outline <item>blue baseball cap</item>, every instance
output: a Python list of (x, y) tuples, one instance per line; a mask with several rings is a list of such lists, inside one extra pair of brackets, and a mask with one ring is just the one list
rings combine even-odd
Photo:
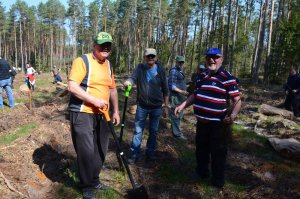
[(220, 49), (216, 48), (209, 48), (206, 53), (206, 55), (215, 55), (222, 56), (222, 53)]

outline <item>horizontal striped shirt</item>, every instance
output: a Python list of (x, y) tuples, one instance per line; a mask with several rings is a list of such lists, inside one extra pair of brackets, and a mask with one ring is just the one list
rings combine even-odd
[(193, 107), (195, 116), (198, 118), (204, 119), (212, 121), (219, 121), (223, 120), (226, 115), (227, 109), (229, 104), (228, 101), (229, 99), (240, 95), (237, 83), (236, 78), (227, 71), (221, 66), (216, 73), (212, 74), (207, 70), (200, 75), (199, 75), (197, 80), (195, 92), (194, 93), (195, 99)]

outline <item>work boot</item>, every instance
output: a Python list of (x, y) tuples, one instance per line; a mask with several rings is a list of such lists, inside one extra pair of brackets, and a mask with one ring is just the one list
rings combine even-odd
[(131, 157), (127, 159), (129, 165), (130, 164), (134, 164), (138, 162), (139, 160), (140, 162), (140, 157), (138, 157), (134, 155), (131, 156)]
[(88, 191), (83, 191), (83, 199), (96, 199), (95, 196), (95, 194), (93, 190), (86, 190)]
[(184, 141), (188, 139), (183, 135), (179, 135), (181, 136), (175, 136), (176, 139), (180, 140), (184, 140)]

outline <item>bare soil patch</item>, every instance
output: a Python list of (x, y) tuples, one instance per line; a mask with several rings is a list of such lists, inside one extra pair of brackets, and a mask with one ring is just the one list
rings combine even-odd
[[(279, 156), (275, 158), (257, 155), (257, 149), (261, 149), (263, 154), (265, 147), (261, 143), (253, 142), (245, 143), (242, 136), (234, 135), (230, 147), (227, 165), (226, 176), (227, 180), (226, 185), (222, 193), (211, 189), (209, 181), (201, 180), (197, 177), (194, 171), (195, 161), (194, 155), (195, 145), (195, 120), (191, 108), (186, 111), (182, 126), (184, 132), (188, 139), (186, 142), (179, 141), (173, 138), (167, 119), (161, 119), (157, 150), (158, 162), (150, 163), (144, 160), (130, 167), (137, 181), (145, 185), (151, 198), (252, 198), (300, 198), (300, 173), (296, 168), (300, 166), (299, 162), (290, 160)], [(79, 193), (78, 187), (68, 171), (74, 169), (76, 155), (71, 141), (69, 123), (66, 119), (68, 95), (62, 98), (54, 97), (42, 102), (36, 102), (32, 111), (28, 110), (28, 105), (22, 103), (11, 109), (2, 111), (0, 117), (0, 135), (6, 135), (14, 132), (28, 123), (34, 123), (37, 127), (32, 129), (29, 134), (16, 140), (8, 145), (0, 145), (0, 171), (3, 175), (0, 179), (0, 188), (1, 198), (81, 198), (73, 192)], [(248, 117), (248, 121), (238, 120), (245, 126), (253, 126), (252, 113), (256, 111), (257, 106), (262, 103), (276, 104), (279, 108), (284, 96), (276, 91), (266, 92), (264, 88), (247, 87), (243, 89), (243, 106), (242, 113), (244, 117)], [(104, 169), (101, 175), (104, 183), (114, 188), (118, 193), (118, 198), (126, 198), (126, 191), (132, 187), (127, 178), (124, 185), (113, 177), (119, 168), (115, 153), (116, 149), (112, 138)], [(126, 154), (128, 151), (133, 127), (134, 115), (127, 113), (123, 147)], [(35, 92), (57, 92), (54, 85), (49, 84), (49, 88)], [(129, 98), (129, 106), (135, 105), (135, 92), (134, 89)], [(59, 193), (61, 186), (67, 187), (71, 192)], [(145, 129), (145, 136), (142, 146), (142, 155), (146, 144), (147, 129)], [(268, 150), (273, 150), (269, 145)], [(279, 126), (275, 128), (286, 128)], [(242, 187), (239, 191), (237, 187)]]

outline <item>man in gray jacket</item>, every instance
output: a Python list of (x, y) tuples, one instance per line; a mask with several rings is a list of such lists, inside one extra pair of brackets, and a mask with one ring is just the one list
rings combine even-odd
[(140, 148), (142, 141), (143, 132), (147, 116), (149, 115), (149, 134), (147, 142), (146, 155), (146, 161), (155, 161), (156, 159), (155, 153), (156, 145), (156, 139), (158, 131), (159, 123), (160, 118), (162, 110), (162, 104), (164, 103), (166, 108), (163, 110), (167, 112), (169, 91), (168, 90), (167, 81), (165, 68), (156, 62), (157, 60), (157, 54), (155, 49), (151, 48), (146, 48), (144, 54), (144, 63), (138, 64), (134, 70), (130, 78), (125, 81), (124, 84), (125, 88), (126, 86), (136, 84), (137, 86), (137, 107), (135, 119), (135, 127), (133, 136), (131, 144), (132, 157), (129, 159), (129, 163), (134, 163), (139, 160), (140, 156)]

